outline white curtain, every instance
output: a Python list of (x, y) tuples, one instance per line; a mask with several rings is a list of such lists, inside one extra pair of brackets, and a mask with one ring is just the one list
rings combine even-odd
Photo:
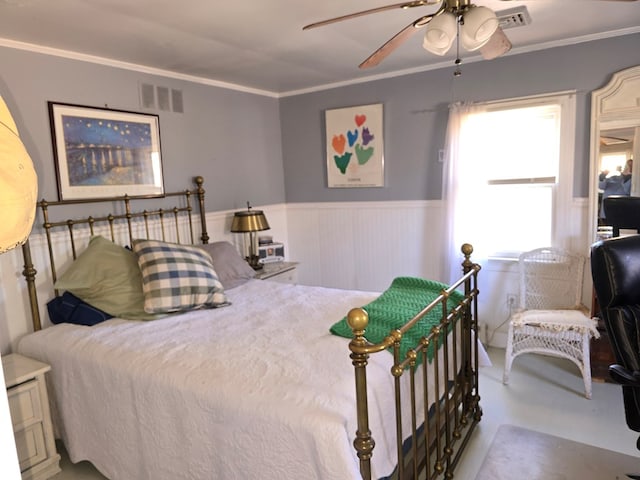
[(474, 201), (478, 197), (474, 193), (482, 182), (483, 175), (481, 161), (473, 156), (473, 152), (468, 151), (461, 139), (470, 133), (469, 126), (474, 116), (485, 109), (481, 106), (466, 102), (450, 105), (445, 148), (445, 161), (443, 175), (443, 199), (445, 203), (445, 238), (447, 251), (444, 257), (444, 266), (445, 282), (451, 282), (459, 277), (461, 272), (461, 261), (463, 257), (460, 249), (463, 243), (470, 243), (474, 246), (473, 261), (478, 263), (482, 254), (483, 246), (477, 243), (480, 239), (473, 236), (478, 228), (482, 228), (482, 219), (492, 212), (484, 212), (477, 208)]
[[(484, 111), (483, 107), (470, 103), (454, 103), (450, 107), (445, 150), (445, 160), (443, 176), (443, 199), (445, 203), (445, 233), (446, 249), (444, 257), (444, 267), (445, 283), (451, 283), (460, 277), (463, 256), (461, 249), (462, 243), (471, 243), (474, 248), (472, 260), (478, 264), (484, 248), (473, 241), (479, 239), (473, 236), (474, 229), (481, 228), (483, 217), (489, 212), (483, 212), (474, 205), (477, 196), (476, 191), (479, 186), (486, 183), (482, 170), (482, 163), (466, 146), (470, 142), (461, 141), (465, 135), (473, 134), (473, 127), (469, 128), (475, 115)], [(491, 366), (492, 362), (481, 342), (476, 339), (480, 366)]]

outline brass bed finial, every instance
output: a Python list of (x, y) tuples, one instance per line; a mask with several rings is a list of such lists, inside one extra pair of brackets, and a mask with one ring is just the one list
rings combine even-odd
[(359, 308), (354, 308), (349, 311), (347, 317), (347, 322), (350, 327), (354, 332), (356, 336), (362, 335), (368, 324), (369, 319), (366, 311), (362, 308), (358, 307)]

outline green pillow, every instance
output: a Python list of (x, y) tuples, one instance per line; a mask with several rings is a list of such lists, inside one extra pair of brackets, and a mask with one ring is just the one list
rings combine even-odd
[(90, 239), (89, 245), (57, 280), (55, 284), (56, 289), (68, 291), (90, 305), (116, 317), (128, 319), (143, 320), (158, 318), (149, 314), (144, 311), (144, 296), (142, 288), (142, 278), (138, 264), (137, 254), (101, 236), (95, 236)]

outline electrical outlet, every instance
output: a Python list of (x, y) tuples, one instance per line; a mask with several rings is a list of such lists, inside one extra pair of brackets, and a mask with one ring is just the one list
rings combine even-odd
[(516, 306), (517, 302), (517, 295), (515, 294), (507, 294), (507, 305), (512, 308), (513, 308)]

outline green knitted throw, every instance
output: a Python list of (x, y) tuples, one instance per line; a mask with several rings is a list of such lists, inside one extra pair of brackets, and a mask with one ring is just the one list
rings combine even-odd
[[(364, 335), (368, 341), (375, 344), (380, 343), (391, 331), (399, 328), (416, 315), (449, 287), (445, 284), (430, 280), (411, 277), (396, 277), (389, 288), (382, 293), (378, 298), (363, 307), (367, 312), (369, 317), (369, 322)], [(405, 333), (401, 339), (400, 348), (401, 358), (404, 359), (408, 350), (418, 345), (422, 337), (428, 335), (433, 326), (440, 324), (442, 313), (442, 307), (438, 306), (429, 312), (417, 322), (415, 326)], [(332, 334), (352, 339), (354, 334), (348, 324), (346, 316), (329, 329)], [(448, 310), (456, 306), (465, 296), (461, 293), (455, 290), (449, 297), (447, 304)], [(432, 349), (428, 349), (428, 357), (431, 361), (433, 354)]]

